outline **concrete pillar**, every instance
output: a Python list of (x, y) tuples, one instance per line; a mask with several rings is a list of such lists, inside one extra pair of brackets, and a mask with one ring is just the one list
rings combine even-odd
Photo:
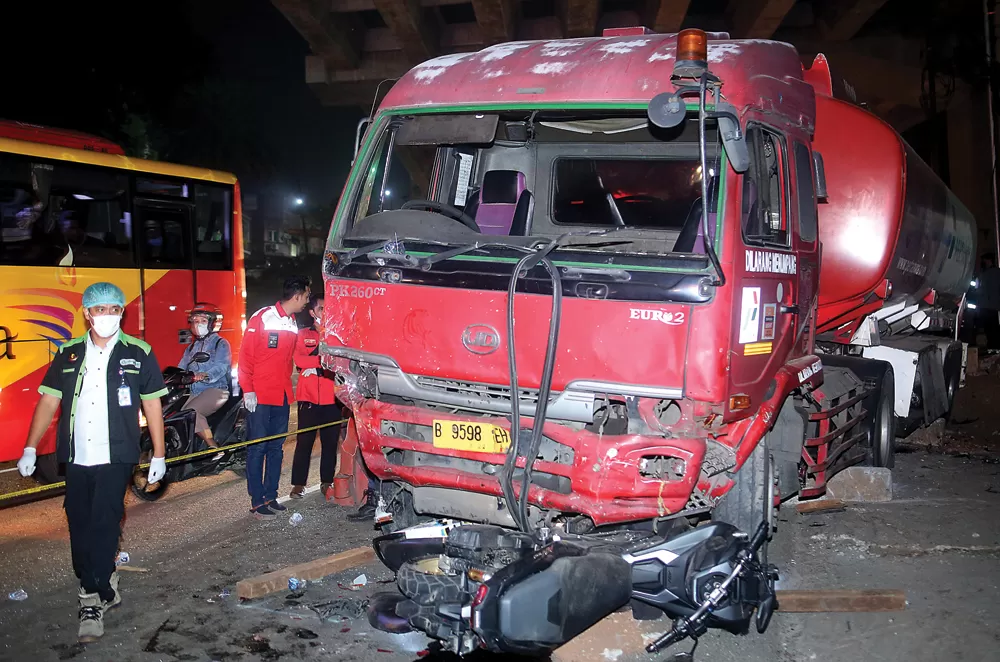
[(966, 93), (956, 92), (947, 108), (947, 127), (950, 188), (975, 217), (978, 225), (977, 250), (979, 254), (995, 252), (995, 215), (991, 187), (992, 167), (989, 143), (991, 139), (985, 91), (972, 91)]

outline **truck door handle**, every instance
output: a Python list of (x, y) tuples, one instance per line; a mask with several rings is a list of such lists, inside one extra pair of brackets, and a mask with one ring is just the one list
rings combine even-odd
[(784, 314), (792, 314), (796, 315), (799, 314), (799, 305), (780, 305), (780, 312)]

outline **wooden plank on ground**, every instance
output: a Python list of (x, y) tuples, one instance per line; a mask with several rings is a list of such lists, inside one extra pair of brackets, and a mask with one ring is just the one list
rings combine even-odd
[(349, 550), (330, 556), (277, 570), (273, 572), (239, 581), (236, 586), (237, 596), (241, 599), (251, 599), (287, 589), (288, 580), (293, 577), (301, 579), (314, 580), (371, 562), (375, 559), (374, 549), (370, 547), (363, 547)]
[[(620, 652), (626, 658), (637, 657), (643, 654), (645, 645), (670, 629), (671, 621), (664, 617), (654, 621), (635, 621), (628, 610), (610, 615), (552, 653), (551, 662), (591, 662), (604, 658), (604, 650)], [(897, 590), (828, 590), (790, 591), (778, 590), (779, 611), (803, 613), (828, 611), (833, 612), (853, 612), (898, 611), (906, 609), (905, 592)]]
[(842, 500), (836, 499), (821, 499), (817, 500), (797, 503), (796, 509), (798, 513), (803, 514), (821, 512), (845, 510), (846, 506)]
[(846, 612), (884, 612), (906, 610), (906, 596), (904, 591), (895, 589), (880, 589), (878, 590), (777, 590), (777, 596), (780, 612), (791, 613)]

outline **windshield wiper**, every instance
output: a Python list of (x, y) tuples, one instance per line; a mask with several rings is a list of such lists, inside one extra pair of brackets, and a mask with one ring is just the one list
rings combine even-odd
[(458, 247), (429, 256), (422, 258), (418, 260), (420, 268), (424, 270), (428, 270), (436, 263), (450, 259), (460, 255), (468, 253), (478, 249), (491, 247), (502, 248), (524, 252), (531, 252), (532, 249), (524, 246), (502, 242), (488, 241), (490, 242), (480, 242)]
[(378, 242), (359, 247), (339, 259), (340, 266), (345, 267), (350, 264), (358, 257), (372, 257), (378, 259), (399, 261), (411, 266), (416, 266), (417, 259), (405, 253), (386, 252), (386, 246), (404, 241), (417, 241), (421, 243), (445, 246), (451, 245), (441, 241), (408, 237), (401, 239), (383, 239)]

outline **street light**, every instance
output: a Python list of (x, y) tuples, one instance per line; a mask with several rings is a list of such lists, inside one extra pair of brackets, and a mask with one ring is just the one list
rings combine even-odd
[(294, 200), (294, 205), (297, 206), (301, 206), (305, 203), (304, 202), (303, 198), (297, 196)]

